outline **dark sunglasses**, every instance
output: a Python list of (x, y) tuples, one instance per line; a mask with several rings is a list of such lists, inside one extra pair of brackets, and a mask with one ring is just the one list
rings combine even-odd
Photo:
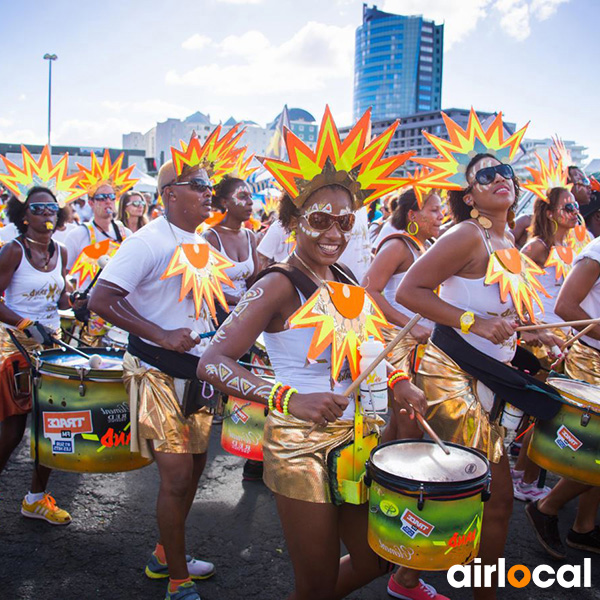
[(568, 213), (571, 214), (575, 213), (579, 213), (579, 207), (578, 203), (574, 202), (569, 202), (564, 205), (563, 210)]
[(576, 186), (582, 186), (586, 187), (591, 185), (591, 184), (590, 180), (586, 177), (585, 178), (579, 181), (574, 182), (573, 185)]
[(98, 194), (92, 197), (92, 200), (99, 201), (114, 201), (116, 198), (116, 194), (112, 193), (107, 193), (109, 194)]
[(179, 186), (185, 186), (189, 185), (191, 190), (195, 192), (203, 193), (208, 190), (212, 192), (213, 188), (212, 184), (208, 181), (203, 179), (192, 179), (187, 182), (175, 182), (168, 185)]
[(59, 210), (58, 204), (54, 202), (47, 203), (31, 203), (28, 207), (30, 211), (33, 215), (41, 215), (48, 211), (51, 214), (57, 214)]
[(323, 232), (327, 231), (332, 227), (334, 223), (337, 223), (342, 232), (346, 233), (351, 231), (355, 222), (355, 214), (351, 213), (340, 215), (335, 215), (321, 211), (316, 211), (303, 216), (314, 230)]
[(495, 179), (497, 174), (501, 175), (505, 179), (512, 179), (514, 176), (514, 171), (510, 165), (502, 163), (498, 165), (481, 169), (475, 173), (475, 180), (481, 185), (490, 185)]

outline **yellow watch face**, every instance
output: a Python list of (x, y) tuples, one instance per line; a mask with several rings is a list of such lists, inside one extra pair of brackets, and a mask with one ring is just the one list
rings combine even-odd
[(473, 324), (475, 319), (473, 312), (467, 312), (462, 314), (460, 320), (461, 325), (461, 329), (463, 333), (468, 333), (470, 328)]

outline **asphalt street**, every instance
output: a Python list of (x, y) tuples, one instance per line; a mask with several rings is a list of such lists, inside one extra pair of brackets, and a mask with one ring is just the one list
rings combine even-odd
[[(32, 465), (25, 440), (0, 478), (0, 600), (161, 600), (164, 596), (166, 583), (148, 580), (142, 571), (157, 538), (154, 510), (158, 479), (155, 465), (129, 473), (95, 475), (54, 472), (49, 487), (60, 505), (71, 512), (74, 521), (67, 527), (58, 527), (22, 517), (19, 512), (21, 499), (28, 489)], [(203, 600), (236, 600), (251, 598), (278, 600), (285, 598), (292, 588), (293, 576), (272, 495), (262, 483), (242, 483), (241, 474), (243, 459), (226, 454), (220, 447), (220, 425), (213, 428), (209, 463), (201, 481), (188, 523), (188, 552), (216, 563), (217, 572), (213, 579), (197, 584)], [(543, 563), (558, 569), (561, 563), (548, 557), (538, 544), (525, 517), (523, 503), (516, 501), (505, 556), (507, 565), (523, 564), (531, 568)], [(522, 589), (507, 587), (499, 592), (499, 598), (526, 600), (600, 599), (600, 557), (569, 549), (568, 564), (582, 564), (586, 556), (592, 557), (592, 589), (564, 589), (554, 585), (546, 590), (530, 585)], [(425, 580), (454, 600), (470, 599), (471, 591), (452, 589), (444, 573), (429, 573)], [(387, 599), (386, 578), (381, 578), (349, 597), (355, 600)], [(568, 505), (561, 515), (560, 526), (564, 537), (574, 516), (576, 505)]]

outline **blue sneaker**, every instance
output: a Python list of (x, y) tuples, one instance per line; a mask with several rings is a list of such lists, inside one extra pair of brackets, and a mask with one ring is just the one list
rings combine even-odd
[[(188, 571), (191, 578), (201, 580), (210, 578), (215, 574), (216, 570), (213, 563), (208, 562), (195, 559), (189, 555), (186, 556)], [(152, 579), (163, 579), (169, 577), (168, 565), (161, 562), (153, 552), (145, 568), (145, 572), (146, 576)]]
[(200, 596), (198, 593), (196, 586), (193, 582), (187, 582), (178, 586), (176, 592), (170, 592), (168, 587), (167, 589), (167, 593), (164, 600), (201, 600)]

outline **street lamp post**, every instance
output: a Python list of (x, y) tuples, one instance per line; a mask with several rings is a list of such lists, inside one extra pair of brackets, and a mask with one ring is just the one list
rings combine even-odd
[(49, 149), (51, 146), (51, 92), (52, 70), (52, 62), (58, 59), (57, 54), (51, 54), (47, 53), (42, 57), (49, 62), (49, 77), (48, 100), (48, 143)]

